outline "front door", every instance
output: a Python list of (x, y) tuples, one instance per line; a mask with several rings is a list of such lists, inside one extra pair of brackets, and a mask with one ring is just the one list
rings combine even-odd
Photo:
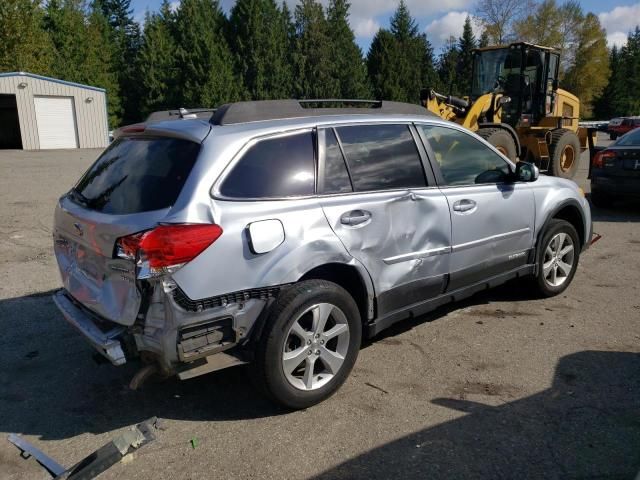
[(513, 270), (526, 264), (535, 240), (533, 236), (535, 207), (533, 192), (529, 184), (508, 181), (509, 165), (496, 151), (466, 132), (448, 127), (423, 125), (419, 127), (430, 147), (431, 153), (435, 159), (434, 166), (439, 169), (441, 188), (447, 199), (450, 212), (452, 233), (452, 250), (450, 264), (451, 270), (448, 290), (452, 291)]
[(364, 265), (372, 278), (378, 299), (379, 316), (388, 314), (442, 293), (449, 268), (450, 234), (450, 221), (447, 200), (435, 185), (428, 185), (420, 155), (410, 126), (397, 124), (347, 126), (319, 130), (319, 183), (320, 203), (332, 228), (351, 255)]

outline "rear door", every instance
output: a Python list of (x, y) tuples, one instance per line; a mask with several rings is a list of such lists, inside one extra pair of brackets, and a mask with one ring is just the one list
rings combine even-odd
[(59, 266), (64, 287), (76, 300), (105, 318), (126, 325), (132, 325), (139, 310), (141, 297), (136, 285), (135, 264), (131, 261), (114, 257), (115, 245), (118, 238), (152, 228), (165, 217), (178, 196), (198, 156), (200, 144), (181, 139), (157, 137), (151, 138), (119, 138), (98, 159), (68, 194), (61, 198), (55, 212), (54, 229), (54, 250)]
[(509, 171), (508, 163), (495, 151), (473, 136), (460, 130), (438, 125), (419, 125), (418, 129), (429, 147), (429, 153), (450, 210), (452, 233), (451, 273), (448, 290), (455, 290), (520, 267), (527, 263), (529, 253), (533, 245), (533, 236), (535, 209), (533, 191), (528, 183), (505, 182)]
[(319, 130), (320, 150), (318, 191), (321, 205), (332, 228), (351, 255), (363, 264), (371, 275), (378, 299), (379, 315), (384, 315), (442, 293), (449, 266), (450, 223), (446, 199), (434, 185), (432, 174), (426, 175), (419, 150), (414, 138), (415, 132), (412, 126), (405, 124), (348, 125)]

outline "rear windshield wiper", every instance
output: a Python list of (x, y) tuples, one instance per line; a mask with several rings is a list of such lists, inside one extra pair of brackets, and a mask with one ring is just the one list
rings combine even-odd
[(86, 207), (90, 207), (90, 205), (91, 201), (80, 192), (74, 188), (69, 192), (75, 201)]

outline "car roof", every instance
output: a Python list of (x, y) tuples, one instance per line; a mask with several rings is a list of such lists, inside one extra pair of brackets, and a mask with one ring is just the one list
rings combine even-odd
[(224, 105), (218, 108), (211, 118), (210, 123), (220, 126), (233, 125), (264, 121), (334, 116), (364, 115), (377, 117), (403, 115), (421, 116), (434, 118), (436, 116), (421, 105), (400, 102), (332, 99), (325, 99), (321, 100), (273, 100), (238, 102)]

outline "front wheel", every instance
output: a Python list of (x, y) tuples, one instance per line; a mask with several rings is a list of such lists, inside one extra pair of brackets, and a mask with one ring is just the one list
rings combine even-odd
[(579, 237), (574, 227), (569, 222), (555, 218), (550, 223), (540, 242), (537, 258), (537, 271), (535, 282), (539, 293), (547, 297), (555, 296), (563, 292), (570, 284), (575, 274), (579, 260), (580, 250)]
[(353, 298), (341, 287), (331, 282), (320, 280), (311, 280), (298, 283), (281, 294), (272, 307), (257, 350), (253, 374), (257, 384), (273, 401), (287, 408), (298, 409), (310, 407), (331, 396), (345, 381), (355, 362), (360, 348), (362, 327), (359, 311)]

